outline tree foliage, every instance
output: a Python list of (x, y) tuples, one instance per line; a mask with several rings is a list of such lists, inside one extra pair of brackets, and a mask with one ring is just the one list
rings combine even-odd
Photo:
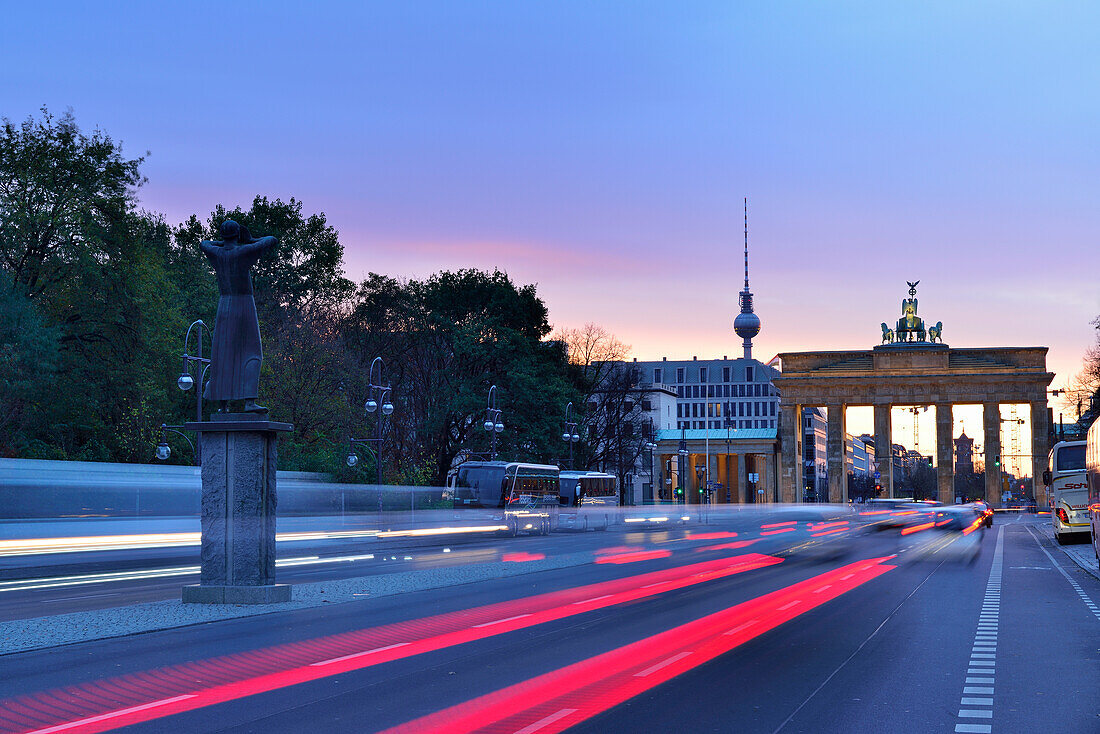
[[(255, 265), (253, 283), (265, 354), (260, 396), (277, 418), (294, 423), (295, 431), (279, 444), (282, 468), (331, 471), (341, 468), (349, 437), (374, 436), (378, 414), (364, 414), (374, 357), (383, 357), (385, 370), (374, 378), (392, 387), (393, 415), (384, 419), (383, 463), (388, 481), (441, 484), (457, 456), (487, 453), (489, 438), (482, 426), (488, 390), (495, 383), (506, 429), (498, 438), (501, 457), (542, 461), (557, 460), (565, 447), (559, 436), (566, 402), (582, 404), (621, 345), (597, 327), (586, 327), (595, 341), (585, 367), (570, 363), (567, 344), (551, 338), (547, 308), (532, 285), (516, 285), (505, 273), (463, 270), (407, 281), (373, 273), (357, 286), (345, 276), (339, 234), (322, 213), (307, 213), (301, 201), (256, 196), (249, 207), (218, 205), (206, 216), (193, 215), (175, 227), (136, 206), (143, 158), (126, 158), (119, 143), (100, 131), (83, 134), (71, 113), (56, 118), (46, 110), (18, 125), (4, 119), (0, 139), (0, 455), (149, 462), (160, 424), (191, 420), (196, 393), (176, 390), (187, 325), (198, 319), (213, 328), (218, 298), (216, 283), (198, 244), (217, 237), (219, 223), (232, 217), (256, 236), (275, 235), (280, 245)], [(340, 469), (343, 478), (373, 476), (373, 455), (353, 470)], [(192, 462), (189, 449), (176, 445), (171, 460)]]

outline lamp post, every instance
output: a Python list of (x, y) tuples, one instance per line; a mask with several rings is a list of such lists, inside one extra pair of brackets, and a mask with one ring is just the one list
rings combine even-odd
[[(195, 386), (194, 373), (198, 374), (198, 387), (196, 391), (196, 422), (203, 422), (203, 387), (205, 383), (205, 376), (210, 364), (210, 359), (203, 357), (203, 329), (210, 333), (210, 328), (201, 320), (195, 320), (189, 326), (185, 336), (184, 351), (182, 355), (183, 365), (177, 384), (180, 390), (186, 392)], [(195, 457), (196, 465), (201, 465), (201, 433), (192, 446)], [(189, 352), (192, 331), (198, 327), (195, 355)]]
[(726, 470), (725, 474), (726, 492), (726, 503), (731, 502), (731, 487), (729, 466), (730, 464), (729, 459), (731, 447), (731, 431), (733, 424), (731, 418), (727, 415), (724, 421), (727, 430), (726, 447), (727, 451), (726, 456)]
[(496, 386), (492, 385), (489, 391), (487, 399), (486, 417), (482, 427), (489, 433), (491, 446), (490, 453), (490, 461), (496, 461), (496, 434), (500, 433), (504, 430), (504, 426), (500, 419), (502, 411), (496, 408)]
[[(375, 437), (366, 439), (349, 438), (349, 449), (346, 462), (349, 467), (354, 467), (358, 462), (358, 457), (355, 452), (354, 447), (358, 444), (374, 444), (373, 450), (376, 466), (376, 484), (381, 486), (383, 482), (382, 477), (382, 464), (381, 457), (383, 437), (383, 417), (392, 415), (394, 408), (388, 397), (391, 392), (391, 387), (382, 384), (382, 374), (384, 363), (381, 357), (376, 357), (371, 363), (368, 380), (368, 398), (364, 406), (365, 413), (372, 414), (380, 410), (381, 414), (376, 419)], [(375, 368), (377, 364), (377, 377), (379, 382), (375, 383)], [(381, 490), (379, 490), (379, 506), (381, 512)]]
[[(646, 451), (649, 455), (649, 462), (647, 465), (647, 472), (649, 475), (649, 493), (653, 494), (653, 451), (657, 451), (657, 443), (651, 439), (646, 441), (645, 446)], [(642, 497), (642, 504), (645, 504), (645, 497)], [(650, 436), (652, 436), (652, 429), (650, 429)]]
[(682, 427), (682, 432), (678, 447), (679, 467), (677, 481), (678, 487), (677, 492), (686, 502), (686, 497), (684, 497), (683, 477), (686, 471), (686, 461), (688, 456), (688, 452), (686, 442), (686, 429)]
[(573, 446), (580, 438), (576, 431), (578, 425), (576, 421), (570, 421), (573, 407), (571, 400), (566, 407), (564, 430), (562, 434), (562, 440), (568, 443), (569, 447), (569, 468), (573, 470)]
[(183, 426), (162, 424), (160, 438), (155, 451), (156, 458), (163, 461), (168, 459), (171, 454), (171, 450), (167, 442), (167, 432), (172, 432), (184, 438), (191, 447), (197, 458), (196, 446), (187, 435), (180, 430)]

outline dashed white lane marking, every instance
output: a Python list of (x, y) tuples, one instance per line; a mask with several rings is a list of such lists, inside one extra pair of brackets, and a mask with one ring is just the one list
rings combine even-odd
[(577, 711), (577, 709), (563, 709), (544, 718), (516, 731), (515, 734), (531, 734)]
[(652, 588), (654, 587), (663, 585), (669, 583), (666, 581), (661, 581), (654, 583), (650, 584), (640, 587), (643, 588)]
[(116, 718), (132, 713), (171, 704), (180, 701), (195, 697), (195, 694), (187, 694), (131, 707), (50, 727), (42, 729), (35, 730), (34, 734), (50, 734), (57, 732), (64, 731), (94, 723)]
[(777, 608), (777, 611), (783, 611), (791, 608), (803, 602), (800, 600), (796, 600)]
[(530, 614), (521, 614), (511, 617), (492, 621), (472, 626), (475, 628), (481, 628), (504, 623), (531, 616)]
[(817, 594), (818, 593), (822, 593), (827, 590), (833, 587), (830, 583), (829, 585), (825, 585), (815, 590), (813, 593)]
[(757, 623), (759, 621), (754, 619), (742, 624), (723, 633), (726, 636), (735, 634), (740, 631), (749, 627)]
[(1084, 603), (1098, 620), (1100, 620), (1100, 609), (1086, 593), (1077, 581), (1065, 571), (1061, 564), (1059, 564), (1040, 542), (1038, 537), (1031, 527), (1027, 527), (1028, 531), (1036, 542), (1040, 549), (1046, 556), (1052, 564), (1067, 580)]
[(610, 594), (600, 596), (580, 601), (573, 602), (574, 605), (581, 605), (590, 603), (602, 600), (613, 596)]
[[(962, 719), (993, 720), (996, 644), (1000, 605), (1000, 595), (1003, 566), (1003, 526), (997, 530), (996, 545), (985, 595), (979, 614), (977, 628), (968, 663), (966, 682), (959, 706), (967, 707), (984, 706), (989, 708), (960, 708), (957, 718)], [(965, 722), (956, 724), (954, 732), (965, 734), (992, 734), (992, 723)], [(990, 684), (987, 686), (971, 686), (975, 683)], [(968, 674), (982, 674), (983, 677), (973, 677)]]
[(314, 663), (310, 663), (311, 667), (322, 666), (377, 653), (411, 644), (407, 642), (403, 642), (343, 656)]
[(692, 651), (685, 651), (672, 656), (663, 661), (652, 666), (644, 670), (634, 674), (635, 677), (645, 677), (692, 654)]

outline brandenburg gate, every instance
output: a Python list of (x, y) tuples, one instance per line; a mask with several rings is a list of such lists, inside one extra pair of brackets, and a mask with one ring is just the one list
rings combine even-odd
[(1041, 507), (1047, 502), (1040, 478), (1046, 467), (1050, 426), (1047, 405), (1047, 389), (1055, 374), (1046, 370), (1046, 347), (1021, 347), (953, 349), (942, 343), (942, 322), (927, 329), (917, 314), (916, 283), (910, 283), (909, 298), (902, 301), (902, 316), (894, 330), (882, 323), (883, 343), (870, 350), (780, 353), (783, 373), (772, 381), (780, 393), (781, 497), (784, 502), (799, 502), (803, 485), (802, 407), (827, 407), (828, 417), (826, 450), (830, 502), (847, 502), (845, 408), (852, 406), (873, 407), (875, 459), (882, 471), (887, 496), (894, 497), (891, 410), (894, 406), (935, 406), (938, 499), (944, 503), (954, 503), (953, 405), (981, 405), (983, 409), (986, 499), (995, 507), (1001, 506), (1001, 468), (995, 460), (1001, 455), (1001, 404), (1028, 404), (1031, 410), (1032, 474), (1035, 499)]

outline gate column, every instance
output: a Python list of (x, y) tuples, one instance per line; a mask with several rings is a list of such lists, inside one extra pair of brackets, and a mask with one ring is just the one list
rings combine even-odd
[(881, 474), (880, 478), (885, 480), (881, 482), (885, 489), (887, 497), (891, 498), (895, 497), (894, 490), (892, 463), (892, 445), (891, 404), (881, 405), (877, 404), (873, 406), (874, 412), (874, 429), (876, 470)]
[(938, 501), (946, 505), (954, 503), (955, 492), (954, 487), (954, 463), (952, 434), (953, 430), (953, 406), (949, 403), (935, 403), (936, 417), (937, 452), (936, 461), (937, 467)]
[(1032, 441), (1032, 467), (1033, 495), (1039, 510), (1047, 508), (1049, 501), (1045, 487), (1042, 482), (1042, 474), (1047, 468), (1049, 447), (1049, 433), (1050, 429), (1047, 404), (1045, 398), (1041, 401), (1034, 401), (1030, 402)]
[(827, 440), (826, 444), (827, 454), (829, 502), (834, 503), (847, 503), (846, 451), (845, 408), (844, 404), (828, 404), (827, 409)]
[[(788, 503), (799, 502), (802, 498), (803, 471), (802, 424), (802, 405), (783, 405), (779, 418), (782, 467), (780, 480), (781, 500)], [(739, 455), (739, 476), (743, 471), (740, 465), (741, 457)], [(740, 494), (744, 501), (748, 501), (744, 494)]]
[(984, 402), (983, 408), (985, 471), (985, 479), (986, 499), (993, 508), (1000, 508), (1002, 488), (1001, 475), (1001, 467), (995, 465), (996, 458), (1000, 456), (1001, 452), (1000, 434), (1001, 420), (999, 402)]

